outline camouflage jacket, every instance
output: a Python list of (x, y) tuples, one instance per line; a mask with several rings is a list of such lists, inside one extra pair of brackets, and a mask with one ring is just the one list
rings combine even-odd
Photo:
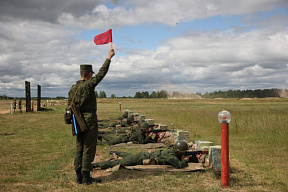
[(158, 164), (163, 165), (171, 165), (176, 168), (179, 169), (179, 168), (183, 168), (188, 166), (188, 162), (187, 161), (183, 159), (184, 160), (179, 160), (174, 149), (170, 149), (166, 150), (161, 150), (155, 151), (151, 153), (154, 159), (155, 158), (156, 158), (158, 162)]
[(97, 117), (96, 113), (97, 109), (96, 96), (94, 91), (96, 86), (100, 83), (107, 73), (110, 65), (111, 60), (108, 59), (107, 58), (97, 74), (95, 76), (88, 80), (80, 80), (75, 83), (71, 88), (68, 94), (68, 106), (69, 106), (74, 95), (79, 85), (80, 85), (80, 87), (76, 94), (74, 101), (77, 107), (79, 107), (82, 115), (86, 123), (87, 127), (91, 129), (96, 128), (97, 128)]
[(155, 139), (153, 139), (144, 133), (139, 129), (135, 128), (132, 128), (130, 135), (130, 139), (131, 141), (135, 141), (139, 142), (139, 144), (155, 143), (157, 142), (157, 138), (155, 136)]

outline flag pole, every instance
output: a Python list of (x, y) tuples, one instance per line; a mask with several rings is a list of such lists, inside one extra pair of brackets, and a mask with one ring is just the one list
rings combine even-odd
[(111, 41), (111, 49), (113, 49), (113, 43)]

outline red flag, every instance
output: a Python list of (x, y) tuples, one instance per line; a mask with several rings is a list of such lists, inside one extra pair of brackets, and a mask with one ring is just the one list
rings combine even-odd
[(112, 29), (109, 29), (109, 30), (94, 37), (94, 43), (97, 45), (108, 44), (106, 43), (112, 42)]

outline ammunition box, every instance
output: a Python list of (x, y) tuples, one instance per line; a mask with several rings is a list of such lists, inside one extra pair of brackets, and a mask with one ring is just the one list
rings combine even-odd
[(202, 141), (200, 140), (195, 142), (195, 146), (196, 150), (205, 150), (202, 148), (206, 148), (206, 149), (213, 145), (213, 142), (207, 141)]
[(184, 141), (189, 142), (189, 131), (175, 130), (174, 130), (173, 134), (173, 138), (171, 138), (172, 142), (174, 142), (178, 140), (186, 140)]
[(154, 125), (154, 119), (145, 119), (145, 122), (149, 125)]
[(167, 130), (168, 128), (168, 126), (164, 124), (158, 124), (158, 128), (162, 130)]
[(144, 115), (140, 115), (139, 118), (139, 120), (145, 120), (146, 116)]
[(210, 146), (209, 149), (209, 166), (210, 166), (216, 171), (221, 171), (221, 146), (219, 145), (215, 146)]

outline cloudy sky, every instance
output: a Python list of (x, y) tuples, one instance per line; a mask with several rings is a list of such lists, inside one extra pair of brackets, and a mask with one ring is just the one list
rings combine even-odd
[(108, 74), (98, 86), (97, 91), (105, 91), (109, 98), (112, 93), (119, 97), (124, 96), (134, 96), (136, 92), (165, 90), (169, 92), (178, 91), (183, 93), (210, 92), (221, 90), (236, 90), (276, 88), (288, 89), (288, 0), (186, 0), (96, 0), (17, 0), (0, 0), (0, 95), (15, 96), (25, 96), (25, 80), (30, 82), (32, 97), (37, 96), (37, 84), (42, 86), (42, 96), (65, 96), (73, 83), (80, 78), (79, 71), (79, 65), (83, 63), (93, 64), (93, 68), (96, 72), (104, 61), (110, 48), (110, 44), (104, 45), (95, 45), (93, 41), (95, 36), (111, 28), (113, 32), (113, 44), (116, 54), (112, 61)]

